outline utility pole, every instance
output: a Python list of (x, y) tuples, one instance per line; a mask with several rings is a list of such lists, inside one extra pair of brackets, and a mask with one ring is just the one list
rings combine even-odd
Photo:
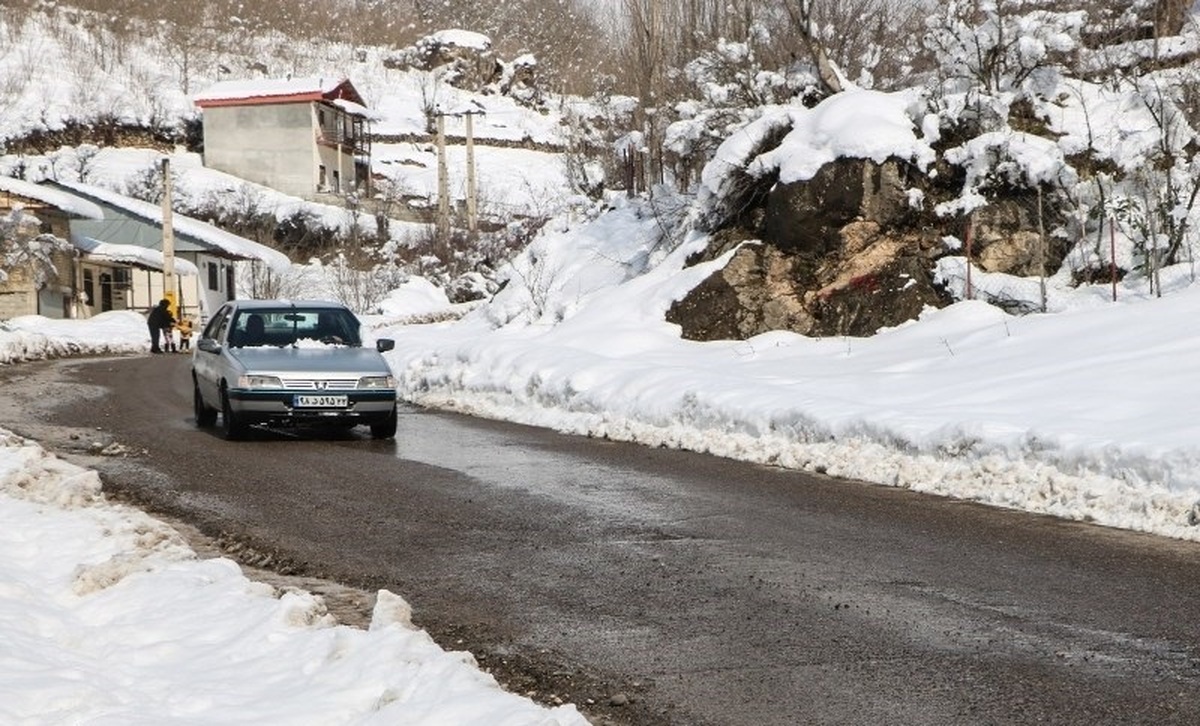
[(472, 234), (476, 233), (478, 220), (477, 209), (477, 191), (473, 125), (473, 117), (485, 113), (478, 105), (473, 105), (467, 109), (450, 113), (437, 111), (438, 195), (438, 234), (441, 239), (445, 239), (449, 236), (450, 222), (450, 205), (445, 134), (445, 116), (465, 117), (466, 173), (466, 207), (468, 231)]
[(449, 187), (446, 155), (445, 132), (445, 114), (439, 110), (436, 115), (437, 119), (436, 127), (437, 131), (436, 139), (438, 160), (437, 172), (438, 176), (438, 210), (436, 230), (439, 241), (446, 241), (449, 236), (450, 221), (449, 216)]
[(162, 228), (163, 282), (163, 297), (169, 301), (169, 308), (173, 317), (179, 319), (179, 302), (176, 292), (177, 286), (174, 265), (174, 243), (172, 215), (172, 188), (169, 159), (165, 157), (162, 161), (162, 171), (164, 190), (162, 205)]
[(465, 114), (467, 182), (466, 196), (467, 206), (467, 221), (469, 233), (473, 235), (477, 230), (476, 186), (473, 132), (473, 117), (477, 112), (469, 109)]

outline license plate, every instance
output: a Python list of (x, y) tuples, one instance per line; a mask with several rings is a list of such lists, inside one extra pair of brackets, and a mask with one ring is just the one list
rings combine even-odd
[(345, 408), (348, 403), (348, 397), (344, 395), (295, 395), (293, 403), (294, 407), (317, 408)]

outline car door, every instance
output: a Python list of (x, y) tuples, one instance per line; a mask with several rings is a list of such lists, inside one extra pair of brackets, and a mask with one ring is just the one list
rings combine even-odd
[(204, 328), (194, 346), (193, 359), (193, 370), (203, 398), (212, 407), (220, 406), (219, 383), (221, 376), (221, 355), (218, 351), (225, 345), (225, 339), (232, 310), (231, 306), (227, 305), (222, 307)]

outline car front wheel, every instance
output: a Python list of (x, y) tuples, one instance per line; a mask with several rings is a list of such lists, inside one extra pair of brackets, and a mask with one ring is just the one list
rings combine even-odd
[(227, 392), (222, 388), (222, 410), (221, 414), (224, 437), (228, 440), (238, 440), (244, 437), (248, 427), (238, 414), (233, 411)]
[(199, 389), (198, 384), (194, 382), (194, 407), (195, 421), (198, 426), (204, 428), (210, 427), (215, 424), (218, 413), (216, 409), (209, 406), (204, 402)]
[(389, 415), (383, 422), (370, 425), (371, 435), (373, 439), (389, 439), (394, 438), (397, 430), (397, 412), (394, 405)]

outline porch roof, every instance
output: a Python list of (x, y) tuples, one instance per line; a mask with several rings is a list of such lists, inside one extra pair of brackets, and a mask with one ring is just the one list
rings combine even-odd
[[(73, 235), (71, 241), (74, 247), (84, 253), (87, 259), (125, 264), (144, 269), (159, 271), (164, 270), (165, 260), (161, 251), (140, 246), (103, 242), (93, 238)], [(177, 275), (194, 276), (199, 274), (198, 268), (190, 261), (176, 257), (174, 261), (174, 270)]]

